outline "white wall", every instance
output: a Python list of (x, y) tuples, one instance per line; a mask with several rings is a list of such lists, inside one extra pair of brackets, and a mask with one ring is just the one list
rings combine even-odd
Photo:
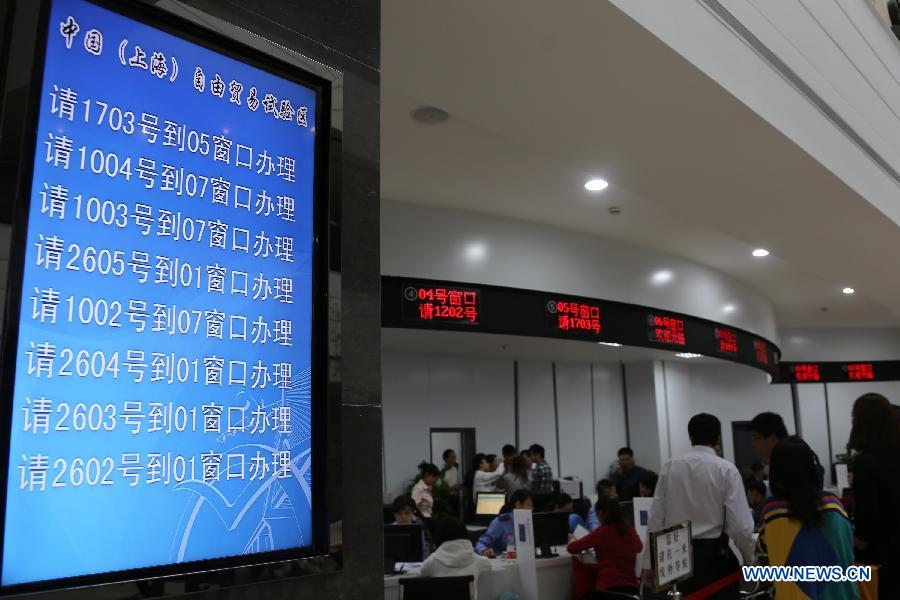
[(593, 487), (595, 471), (594, 432), (593, 421), (590, 417), (593, 411), (592, 382), (591, 365), (579, 363), (556, 363), (556, 377), (557, 409), (559, 429), (559, 455), (561, 466), (560, 470), (555, 472), (557, 476), (577, 476), (584, 482), (585, 492)]
[[(777, 342), (776, 321), (771, 303), (755, 290), (725, 274), (686, 260), (613, 240), (561, 229), (476, 213), (381, 200), (381, 274), (489, 284), (578, 295), (650, 306), (720, 321), (751, 331)], [(653, 285), (650, 277), (661, 269), (670, 270), (674, 276), (665, 286)], [(742, 310), (723, 316), (721, 307), (735, 298), (741, 298)], [(473, 259), (466, 252), (475, 243), (484, 249)]]
[(534, 443), (538, 443), (545, 447), (545, 458), (554, 470), (554, 474), (559, 475), (559, 465), (556, 449), (556, 419), (554, 411), (553, 366), (550, 361), (520, 361), (518, 369), (519, 379), (519, 445), (524, 448)]
[[(715, 365), (690, 365), (690, 407), (691, 415), (701, 412), (709, 413), (718, 417), (722, 423), (723, 453), (726, 459), (733, 461), (734, 455), (731, 425), (732, 421), (750, 421), (757, 413), (769, 411), (781, 414), (790, 433), (796, 431), (790, 385), (768, 385), (766, 374), (756, 369), (731, 363), (723, 362)], [(689, 442), (686, 426), (672, 429), (673, 438), (679, 439), (679, 446)]]
[(667, 429), (665, 410), (665, 403), (658, 400), (662, 397), (662, 367), (660, 361), (648, 361), (625, 365), (628, 414), (628, 426), (631, 448), (635, 451), (637, 463), (647, 468), (659, 472), (661, 466), (667, 458), (668, 440), (666, 435)]
[[(515, 437), (515, 362), (510, 359), (469, 358), (394, 352), (383, 352), (384, 492), (389, 498), (401, 493), (415, 473), (415, 466), (430, 454), (430, 428), (471, 427), (476, 429), (476, 451), (498, 454), (505, 443), (512, 443), (524, 448), (535, 442), (542, 444), (556, 476), (579, 476), (587, 493), (597, 480), (606, 476), (609, 463), (615, 459), (617, 449), (627, 444), (621, 365), (536, 361), (518, 361), (518, 443)], [(560, 433), (557, 452), (557, 422)], [(554, 367), (556, 399), (554, 403)]]
[(430, 427), (475, 427), (477, 448), (499, 453), (503, 444), (514, 441), (514, 385), (512, 361), (476, 359), (418, 354), (382, 353), (385, 492), (392, 497), (403, 492), (405, 485), (416, 474), (416, 464), (430, 456)]
[[(596, 468), (594, 479), (596, 481), (607, 476), (610, 463), (617, 459), (617, 450), (628, 444), (628, 435), (625, 416), (624, 385), (622, 378), (622, 367), (618, 364), (592, 364), (593, 384)], [(586, 484), (585, 493), (593, 486)]]
[(900, 360), (900, 329), (892, 328), (830, 328), (820, 329), (798, 328), (782, 328), (781, 337), (782, 361), (854, 361), (877, 360)]
[[(826, 414), (825, 391), (825, 385), (798, 385), (797, 390), (800, 419), (802, 431), (798, 432), (816, 453), (822, 463), (826, 466), (826, 483), (830, 482), (830, 471), (827, 466), (830, 462), (829, 456), (841, 451), (835, 447), (832, 451), (829, 447), (830, 436)], [(842, 420), (844, 416), (835, 414), (835, 419)]]

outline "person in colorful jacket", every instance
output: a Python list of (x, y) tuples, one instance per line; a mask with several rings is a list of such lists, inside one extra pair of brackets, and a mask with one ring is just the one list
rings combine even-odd
[[(822, 491), (818, 481), (815, 454), (803, 440), (796, 436), (790, 436), (780, 441), (772, 451), (769, 472), (772, 497), (763, 507), (761, 536), (772, 566), (806, 566), (839, 567), (844, 570), (854, 564), (853, 533), (850, 521), (839, 499)], [(855, 582), (819, 581), (791, 582), (785, 581), (775, 583), (777, 600), (855, 600), (860, 597)]]

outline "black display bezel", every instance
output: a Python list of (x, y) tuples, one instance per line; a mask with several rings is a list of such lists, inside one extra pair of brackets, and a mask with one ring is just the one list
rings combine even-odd
[[(329, 134), (331, 127), (332, 81), (280, 60), (262, 51), (137, 0), (83, 0), (313, 90), (316, 94), (313, 196), (313, 266), (311, 331), (312, 509), (313, 540), (309, 545), (284, 550), (76, 576), (0, 587), (0, 595), (46, 591), (206, 572), (260, 564), (266, 564), (328, 554), (329, 530), (327, 511), (326, 429), (328, 349), (328, 260), (329, 174), (332, 167), (329, 155)], [(13, 211), (7, 295), (0, 358), (0, 440), (4, 453), (0, 460), (0, 482), (8, 483), (12, 415), (24, 266), (38, 124), (52, 0), (39, 0), (41, 4), (28, 97)], [(0, 494), (0, 534), (5, 535), (6, 491)], [(0, 544), (0, 566), (4, 548)]]
[[(544, 291), (528, 290), (467, 282), (453, 282), (393, 276), (382, 276), (382, 323), (383, 327), (491, 333), (610, 343), (667, 350), (680, 353), (694, 353), (739, 363), (760, 369), (774, 377), (778, 374), (780, 351), (776, 345), (763, 337), (730, 325), (673, 311), (621, 302)], [(479, 293), (479, 318), (477, 324), (446, 321), (418, 321), (404, 318), (402, 292), (407, 286), (448, 287), (459, 289), (476, 289)], [(600, 306), (602, 326), (600, 334), (586, 331), (563, 331), (549, 327), (547, 323), (547, 303), (556, 300), (574, 301)], [(650, 341), (648, 334), (650, 313), (684, 320), (686, 344), (682, 345)], [(738, 353), (719, 352), (715, 328), (729, 329), (738, 335)], [(765, 345), (768, 363), (757, 361), (754, 343), (757, 339)]]

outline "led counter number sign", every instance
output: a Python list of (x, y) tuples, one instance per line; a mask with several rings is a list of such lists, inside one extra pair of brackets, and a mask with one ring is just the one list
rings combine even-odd
[(171, 33), (192, 27), (138, 6), (79, 0), (51, 0), (36, 113), (36, 137), (25, 177), (27, 224), (20, 253), (21, 288), (18, 338), (6, 341), (15, 352), (15, 378), (3, 389), (12, 406), (3, 542), (2, 584), (7, 587), (249, 554), (313, 546), (313, 434), (311, 408), (315, 380), (313, 305), (321, 269), (316, 265), (314, 203), (321, 152), (316, 125), (329, 126), (320, 109), (326, 82), (258, 54), (239, 60), (228, 55), (242, 52), (210, 35), (203, 46)]
[(649, 326), (649, 341), (654, 342), (679, 346), (686, 346), (685, 326), (684, 321), (685, 320), (669, 316), (657, 314), (650, 314), (647, 319)]
[(566, 332), (570, 331), (577, 332), (591, 332), (598, 335), (601, 331), (600, 306), (572, 301), (552, 300), (547, 303), (547, 310), (551, 329)]
[(717, 350), (722, 353), (734, 355), (738, 353), (738, 337), (736, 332), (725, 328), (716, 328), (714, 332)]
[(434, 287), (426, 287), (411, 285), (407, 285), (403, 291), (404, 302), (403, 311), (404, 319), (414, 321), (455, 323), (466, 324), (477, 324), (479, 315), (479, 290), (470, 288)]

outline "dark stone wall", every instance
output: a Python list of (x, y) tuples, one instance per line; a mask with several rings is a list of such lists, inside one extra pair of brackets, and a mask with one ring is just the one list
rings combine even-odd
[[(244, 569), (226, 578), (232, 584), (187, 594), (198, 582), (170, 581), (163, 586), (166, 596), (226, 600), (327, 598), (367, 600), (383, 596), (381, 523), (382, 519), (382, 447), (380, 333), (379, 190), (380, 0), (183, 0), (199, 22), (208, 15), (240, 27), (341, 72), (333, 115), (338, 126), (332, 133), (340, 152), (331, 184), (338, 192), (331, 209), (331, 327), (328, 432), (328, 484), (330, 521), (342, 521), (343, 552), (339, 560), (318, 559), (283, 568)], [(0, 177), (7, 182), (16, 157), (11, 141), (22, 131), (14, 126), (25, 90), (11, 82), (4, 97), (4, 144), (10, 152), (0, 151)], [(69, 600), (137, 597), (135, 584), (119, 584), (105, 587), (34, 595), (37, 600)], [(14, 42), (8, 57), (0, 57), (0, 62), (18, 63), (22, 71), (30, 67), (31, 48), (16, 47)], [(172, 10), (172, 0), (143, 0)], [(259, 582), (261, 570), (265, 579), (280, 571), (291, 575)], [(9, 220), (6, 202), (0, 211), (0, 222)], [(0, 0), (1, 17), (10, 0)], [(64, 556), (44, 558), (48, 560), (64, 560)], [(319, 574), (293, 576), (302, 571)], [(34, 0), (19, 0), (20, 7)]]

